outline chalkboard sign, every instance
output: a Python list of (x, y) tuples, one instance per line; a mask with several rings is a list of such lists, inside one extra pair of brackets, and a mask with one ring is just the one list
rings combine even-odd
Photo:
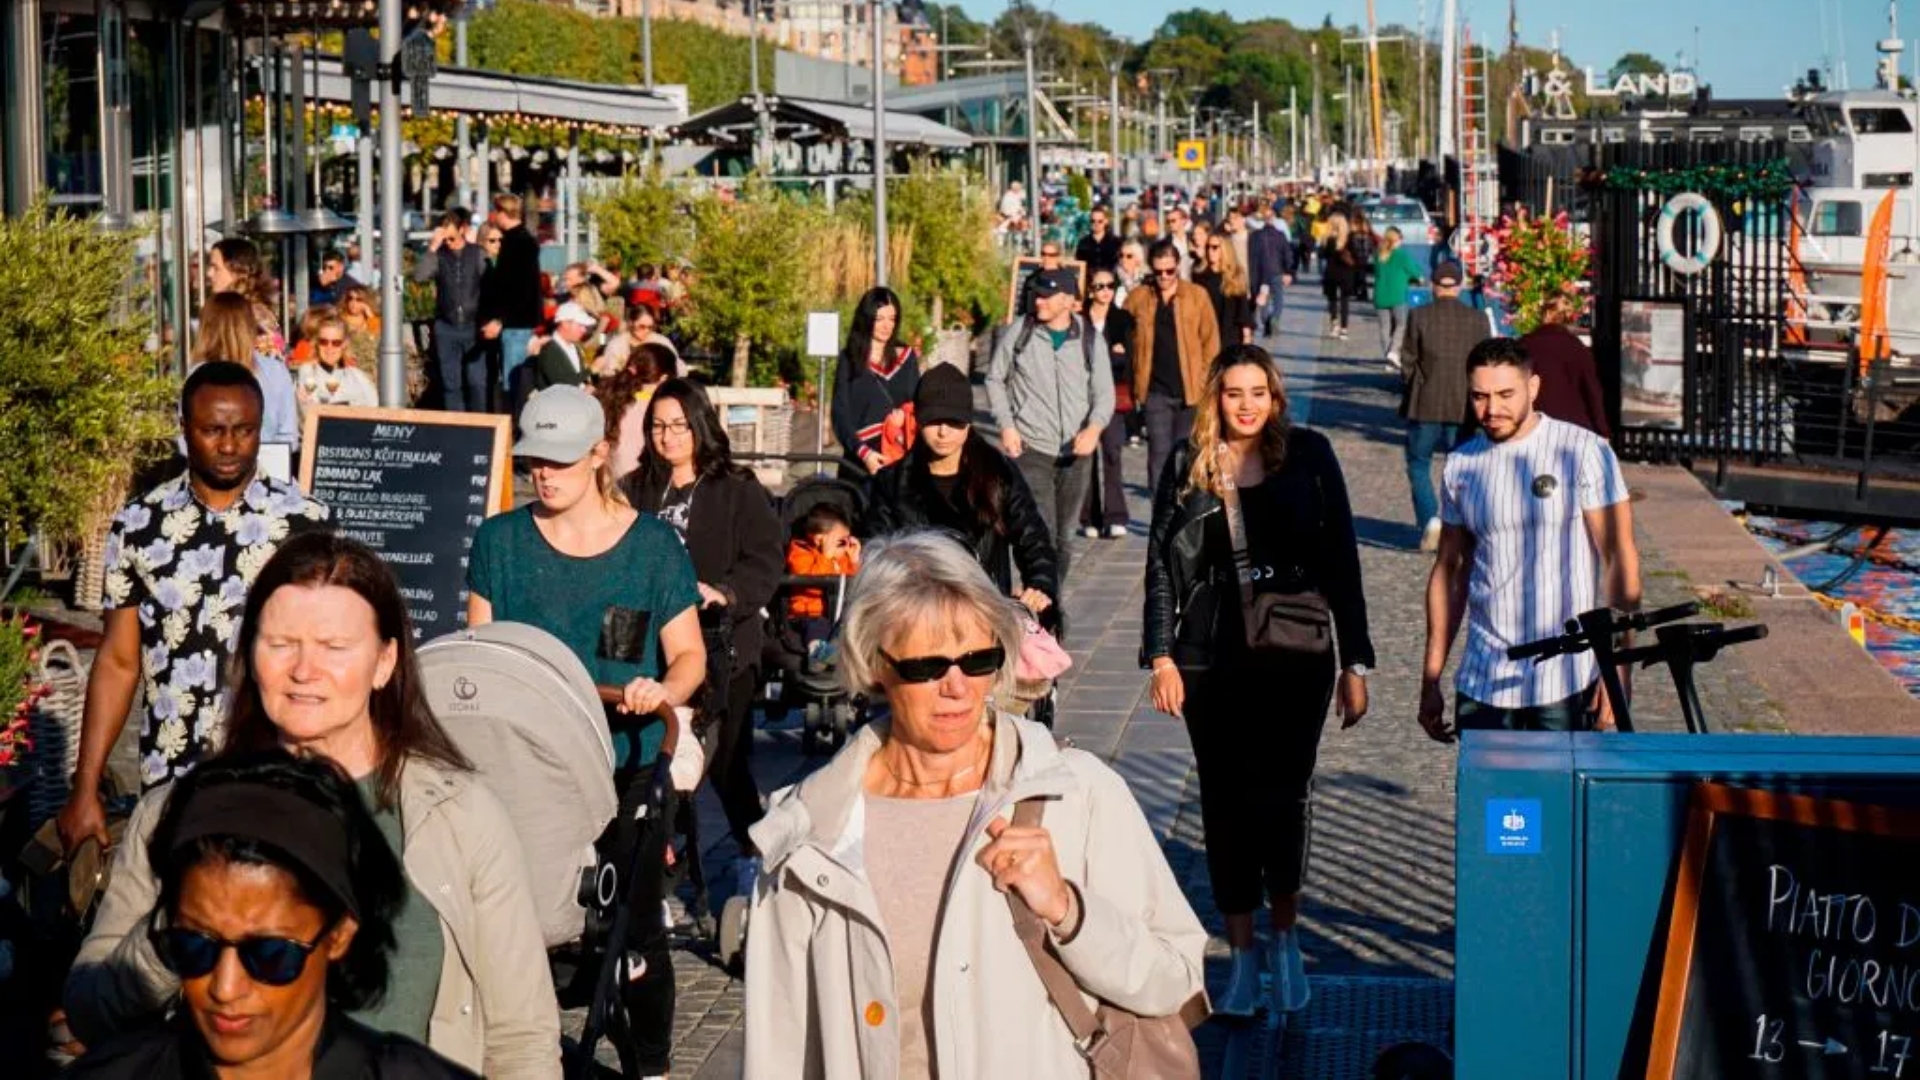
[(1856, 1078), (1882, 1080), (1920, 1077), (1920, 812), (1704, 783), (1693, 791), (1688, 830), (1675, 887), (1647, 1076), (1651, 1078)]
[[(1043, 268), (1043, 259), (1033, 256), (1016, 257), (1011, 268), (1007, 297), (1007, 313), (1003, 322), (1010, 325), (1017, 318), (1031, 313), (1021, 310), (1023, 300), (1027, 298), (1027, 286), (1029, 279)], [(1087, 265), (1071, 259), (1061, 259), (1058, 265), (1063, 269), (1069, 269), (1077, 274), (1079, 281), (1079, 297), (1085, 297), (1088, 271)]]
[(336, 529), (378, 551), (397, 576), (408, 604), (416, 638), (436, 637), (466, 626), (466, 569), (473, 536), (484, 517), (506, 508), (511, 496), (510, 419), (501, 415), (324, 406), (311, 409), (305, 421), (301, 486), (329, 508)]

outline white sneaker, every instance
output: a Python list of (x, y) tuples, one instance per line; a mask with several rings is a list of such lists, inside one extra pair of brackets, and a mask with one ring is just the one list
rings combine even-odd
[(1101, 530), (1096, 526), (1089, 525), (1083, 527), (1080, 531), (1082, 536), (1089, 539), (1095, 539), (1099, 538), (1101, 534)]
[(1213, 1012), (1220, 1016), (1245, 1018), (1253, 1016), (1257, 1010), (1260, 985), (1259, 972), (1261, 951), (1256, 947), (1244, 949), (1236, 948), (1231, 950), (1229, 982), (1219, 998), (1213, 1002)]
[(1424, 527), (1419, 549), (1425, 553), (1432, 553), (1437, 552), (1443, 524), (1436, 518), (1428, 521)]
[(1267, 957), (1271, 982), (1271, 1007), (1275, 1014), (1299, 1012), (1310, 1002), (1311, 993), (1304, 967), (1304, 960), (1299, 948), (1297, 929), (1276, 932), (1268, 950)]
[(1402, 360), (1400, 354), (1396, 351), (1391, 351), (1386, 354), (1386, 361), (1389, 367), (1397, 372), (1402, 371)]
[(1111, 539), (1125, 539), (1129, 534), (1127, 526), (1118, 524), (1108, 526), (1106, 536)]

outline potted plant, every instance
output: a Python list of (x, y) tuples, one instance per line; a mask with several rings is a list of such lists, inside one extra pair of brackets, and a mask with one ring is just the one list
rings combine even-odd
[(11, 771), (33, 747), (29, 732), (29, 722), (33, 706), (49, 693), (49, 687), (37, 681), (36, 670), (40, 628), (24, 616), (16, 615), (0, 621), (0, 798), (12, 787)]
[(1563, 297), (1573, 301), (1577, 310), (1584, 310), (1584, 298), (1579, 287), (1586, 281), (1592, 252), (1586, 241), (1575, 233), (1565, 211), (1547, 218), (1522, 212), (1504, 217), (1492, 234), (1498, 249), (1489, 284), (1502, 302), (1517, 334), (1524, 335), (1541, 325), (1549, 302)]

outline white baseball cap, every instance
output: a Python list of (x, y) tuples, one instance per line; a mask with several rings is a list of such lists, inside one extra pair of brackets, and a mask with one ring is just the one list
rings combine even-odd
[(598, 325), (598, 319), (577, 302), (569, 301), (560, 306), (555, 317), (556, 323), (570, 322), (590, 328)]
[(585, 389), (571, 385), (557, 385), (537, 393), (528, 400), (521, 417), (521, 437), (512, 449), (515, 458), (532, 458), (570, 465), (585, 458), (605, 436), (605, 414), (599, 401)]

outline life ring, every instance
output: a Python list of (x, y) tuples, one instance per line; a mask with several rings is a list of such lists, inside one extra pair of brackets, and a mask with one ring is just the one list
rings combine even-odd
[[(1708, 199), (1698, 193), (1686, 192), (1673, 197), (1661, 208), (1657, 228), (1657, 252), (1661, 261), (1670, 271), (1683, 276), (1697, 275), (1708, 267), (1718, 253), (1722, 237), (1722, 223), (1718, 211)], [(1681, 255), (1676, 248), (1674, 234), (1680, 216), (1690, 212), (1697, 214), (1698, 241), (1693, 255)]]

